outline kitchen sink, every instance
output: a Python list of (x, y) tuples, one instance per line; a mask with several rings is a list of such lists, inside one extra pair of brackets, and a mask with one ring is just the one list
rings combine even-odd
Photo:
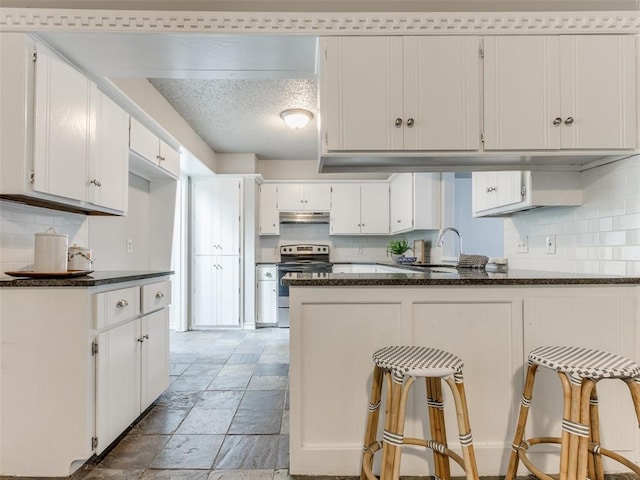
[(412, 264), (411, 266), (426, 272), (431, 273), (458, 273), (457, 269), (454, 265), (450, 264)]

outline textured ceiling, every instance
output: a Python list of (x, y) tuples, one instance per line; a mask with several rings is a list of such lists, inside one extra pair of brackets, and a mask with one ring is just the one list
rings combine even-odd
[(302, 160), (317, 159), (317, 129), (316, 116), (304, 129), (294, 130), (286, 126), (280, 117), (280, 112), (289, 108), (305, 108), (317, 115), (317, 84), (315, 80), (299, 79), (249, 80), (207, 79), (149, 79), (152, 84), (203, 139), (218, 153), (256, 153), (260, 159), (277, 159)]

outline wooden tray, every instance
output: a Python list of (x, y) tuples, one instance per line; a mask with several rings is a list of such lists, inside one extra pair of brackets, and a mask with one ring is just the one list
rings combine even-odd
[(3, 272), (7, 275), (15, 277), (42, 278), (64, 278), (88, 275), (95, 270), (70, 270), (63, 272), (37, 272), (25, 270), (26, 271), (11, 271)]

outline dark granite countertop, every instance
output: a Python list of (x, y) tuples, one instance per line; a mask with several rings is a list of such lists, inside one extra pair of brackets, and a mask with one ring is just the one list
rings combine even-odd
[(563, 273), (523, 270), (509, 270), (505, 272), (489, 272), (477, 269), (443, 269), (427, 272), (418, 272), (407, 267), (405, 273), (287, 273), (282, 280), (283, 285), (295, 286), (332, 287), (339, 286), (456, 286), (473, 285), (477, 286), (490, 285), (598, 285), (621, 284), (640, 284), (640, 278), (634, 277), (595, 275)]
[(95, 271), (88, 275), (83, 276), (60, 278), (39, 278), (13, 277), (4, 275), (0, 276), (0, 287), (88, 287), (105, 285), (146, 279), (170, 275), (175, 272), (171, 270), (160, 270), (156, 271)]

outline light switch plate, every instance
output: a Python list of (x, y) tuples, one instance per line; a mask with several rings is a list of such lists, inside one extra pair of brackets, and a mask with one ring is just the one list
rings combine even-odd
[(524, 236), (519, 238), (518, 243), (516, 249), (516, 253), (520, 254), (524, 254), (528, 253), (528, 236)]
[(554, 235), (550, 235), (546, 237), (545, 241), (546, 253), (549, 254), (555, 254), (556, 252), (556, 236)]

